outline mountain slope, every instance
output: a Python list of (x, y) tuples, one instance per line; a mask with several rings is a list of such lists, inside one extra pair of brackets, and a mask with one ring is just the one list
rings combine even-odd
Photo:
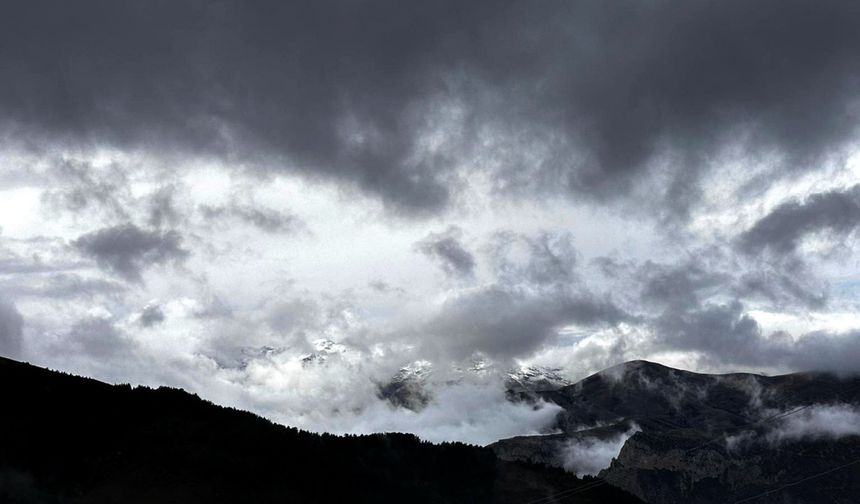
[[(280, 426), (246, 412), (220, 407), (177, 389), (115, 386), (89, 379), (79, 378), (0, 358), (0, 395), (4, 404), (0, 421), (0, 503), (142, 503), (407, 502), (519, 503), (531, 501), (588, 483), (562, 471), (498, 460), (490, 450), (456, 443), (433, 445), (404, 434), (349, 436), (318, 435)], [(613, 487), (603, 487), (579, 502), (641, 502)]]
[[(568, 387), (541, 393), (542, 397), (564, 407), (556, 424), (561, 433), (551, 436), (526, 436), (499, 441), (491, 446), (502, 459), (535, 461), (576, 470), (569, 461), (581, 460), (577, 453), (601, 444), (621, 448), (616, 459), (600, 474), (604, 479), (652, 503), (690, 502), (703, 504), (733, 502), (840, 466), (860, 457), (860, 378), (844, 379), (821, 373), (801, 373), (770, 377), (744, 373), (717, 375), (694, 373), (643, 361), (634, 361), (605, 370)], [(783, 490), (779, 498), (788, 502), (855, 502), (853, 495), (860, 494), (860, 463), (825, 478)]]

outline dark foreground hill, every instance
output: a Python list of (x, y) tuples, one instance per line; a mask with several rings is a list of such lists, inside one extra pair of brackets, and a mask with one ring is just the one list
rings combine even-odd
[(617, 457), (600, 474), (603, 480), (623, 488), (652, 504), (722, 504), (735, 502), (813, 504), (860, 504), (860, 378), (840, 378), (826, 373), (798, 373), (772, 377), (745, 373), (714, 375), (683, 371), (644, 361), (633, 361), (605, 370), (570, 386), (538, 393), (540, 397), (565, 408), (556, 421), (561, 433), (549, 436), (524, 436), (495, 442), (492, 447), (502, 459), (538, 461), (548, 465), (565, 465), (564, 456), (635, 430), (639, 431), (626, 440)]
[[(401, 433), (360, 436), (318, 435), (274, 424), (253, 414), (217, 406), (178, 389), (117, 386), (46, 370), (0, 357), (0, 503), (256, 503), (492, 503), (524, 503), (534, 501), (589, 484), (560, 470), (522, 463), (500, 461), (490, 449), (454, 443), (435, 445)], [(641, 501), (615, 488), (603, 484), (569, 502), (594, 503), (632, 503)], [(562, 502), (551, 498), (540, 502)]]

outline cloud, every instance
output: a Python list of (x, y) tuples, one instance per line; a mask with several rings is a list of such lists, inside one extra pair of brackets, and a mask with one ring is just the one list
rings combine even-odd
[(120, 362), (131, 357), (134, 349), (134, 342), (119, 328), (111, 317), (103, 313), (93, 313), (76, 322), (66, 331), (61, 335), (59, 340), (54, 343), (53, 351), (73, 357), (81, 357), (105, 364), (109, 362)]
[(141, 326), (149, 328), (165, 321), (165, 314), (160, 305), (156, 304), (148, 304), (141, 313), (138, 320)]
[(610, 258), (600, 258), (595, 263), (610, 283), (613, 292), (621, 292), (613, 298), (620, 308), (634, 315), (626, 320), (646, 335), (620, 346), (623, 351), (616, 359), (645, 358), (656, 355), (687, 355), (689, 366), (708, 366), (721, 369), (747, 368), (793, 370), (828, 370), (843, 373), (860, 371), (856, 361), (860, 353), (860, 341), (856, 329), (804, 330), (791, 334), (763, 327), (754, 315), (756, 309), (801, 315), (828, 309), (829, 293), (826, 283), (818, 279), (814, 271), (794, 264), (763, 264), (732, 255), (729, 248), (717, 247), (690, 252), (686, 258), (672, 263), (664, 263), (647, 260), (641, 263), (616, 261)]
[(561, 408), (554, 404), (541, 401), (535, 405), (523, 402), (513, 403), (507, 400), (503, 390), (498, 385), (459, 383), (441, 386), (434, 392), (432, 401), (418, 413), (404, 408), (391, 408), (387, 402), (377, 401), (367, 409), (353, 415), (347, 414), (332, 417), (322, 424), (326, 430), (339, 433), (404, 432), (416, 433), (421, 438), (432, 442), (457, 441), (484, 446), (500, 439), (519, 435), (540, 434), (553, 423)]
[(859, 373), (860, 367), (860, 331), (837, 332), (815, 331), (803, 334), (793, 335), (778, 331), (771, 334), (764, 334), (760, 325), (738, 300), (726, 304), (706, 303), (694, 309), (683, 311), (668, 310), (653, 322), (654, 339), (650, 343), (653, 349), (665, 351), (691, 351), (698, 354), (700, 360), (725, 367), (738, 366), (791, 369), (797, 371), (832, 371), (842, 373)]
[(102, 267), (108, 269), (133, 282), (142, 282), (141, 272), (151, 265), (182, 261), (190, 254), (181, 245), (181, 235), (175, 231), (160, 232), (144, 230), (133, 224), (123, 224), (101, 229), (82, 235), (74, 241), (73, 245), (85, 255), (94, 259)]
[(89, 213), (98, 212), (115, 219), (128, 219), (128, 202), (132, 197), (129, 187), (129, 167), (113, 163), (102, 166), (95, 166), (90, 162), (61, 158), (51, 161), (52, 169), (48, 173), (50, 179), (49, 188), (42, 192), (42, 201), (54, 209), (71, 211), (76, 213), (85, 212)]
[(474, 275), (476, 264), (474, 256), (461, 243), (463, 233), (461, 229), (455, 226), (450, 226), (446, 231), (439, 233), (431, 233), (415, 245), (417, 250), (425, 255), (438, 261), (446, 275), (451, 277), (470, 278)]
[(840, 404), (818, 404), (794, 414), (789, 415), (782, 419), (779, 424), (767, 433), (766, 439), (774, 444), (790, 441), (823, 439), (836, 440), (849, 436), (860, 436), (860, 411), (855, 405), (838, 403)]
[(588, 437), (581, 439), (570, 439), (564, 445), (562, 451), (562, 464), (565, 469), (575, 473), (580, 477), (586, 475), (595, 476), (602, 470), (609, 467), (612, 461), (620, 452), (625, 442), (633, 435), (641, 430), (637, 425), (633, 424), (628, 431), (619, 433), (615, 436), (605, 439), (600, 439), (596, 437)]
[(642, 303), (674, 309), (699, 305), (702, 297), (713, 291), (717, 290), (725, 284), (729, 277), (711, 269), (702, 260), (694, 260), (679, 264), (668, 265), (647, 261), (633, 273), (641, 284), (639, 295)]
[(175, 192), (176, 194), (176, 187), (170, 185), (166, 185), (153, 192), (149, 199), (149, 224), (155, 228), (160, 228), (163, 226), (175, 226), (184, 220), (184, 215), (177, 206)]
[(504, 283), (516, 283), (525, 281), (535, 285), (568, 285), (578, 282), (577, 271), (577, 252), (573, 244), (573, 236), (567, 232), (557, 233), (542, 231), (531, 234), (516, 233), (509, 231), (499, 231), (492, 237), (488, 250), (497, 277)]
[(769, 302), (772, 306), (784, 309), (795, 309), (797, 306), (820, 310), (825, 308), (830, 297), (826, 283), (818, 279), (806, 268), (801, 265), (794, 265), (793, 271), (789, 272), (762, 263), (758, 271), (752, 271), (739, 275), (731, 287), (731, 292), (740, 298), (753, 299), (761, 298)]
[[(6, 77), (0, 87), (0, 107), (6, 128), (23, 139), (66, 145), (106, 145), (126, 149), (150, 148), (237, 160), (239, 165), (266, 171), (286, 170), (339, 181), (378, 198), (394, 210), (414, 216), (436, 212), (448, 206), (464, 183), (457, 170), (468, 163), (493, 171), (499, 188), (532, 187), (595, 201), (616, 201), (643, 185), (660, 188), (648, 201), (660, 201), (659, 214), (684, 215), (696, 202), (703, 170), (713, 169), (727, 147), (736, 145), (750, 159), (779, 152), (776, 174), (813, 170), (856, 135), (857, 68), (853, 61), (860, 45), (857, 11), (836, 0), (817, 2), (814, 8), (800, 1), (694, 3), (680, 2), (550, 2), (529, 10), (515, 3), (445, 1), (408, 7), (398, 2), (359, 3), (265, 2), (252, 5), (233, 0), (211, 5), (188, 0), (147, 6), (102, 2), (84, 6), (48, 1), (15, 5), (0, 24), (0, 45), (15, 49), (1, 56)], [(664, 169), (667, 183), (649, 185), (647, 178)]]
[[(553, 0), (536, 5), (492, 1), (380, 2), (163, 1), (141, 6), (132, 2), (35, 0), (8, 7), (0, 20), (0, 139), (0, 226), (0, 291), (27, 315), (25, 351), (45, 364), (127, 381), (166, 382), (305, 426), (400, 425), (458, 436), (452, 396), (435, 423), (377, 404), (377, 388), (407, 363), (425, 358), (439, 368), (466, 365), (474, 356), (499, 366), (534, 359), (577, 375), (636, 357), (705, 370), (737, 368), (858, 371), (860, 350), (856, 313), (857, 275), (833, 254), (805, 254), (808, 249), (834, 241), (852, 250), (860, 207), (855, 164), (860, 104), (860, 12), (840, 0), (725, 2)], [(352, 349), (319, 365), (303, 361), (321, 342)], [(486, 415), (539, 424), (487, 399)], [(283, 240), (306, 226), (314, 225), (313, 239)], [(495, 433), (491, 424), (476, 418), (474, 428)], [(101, 304), (111, 317), (88, 313)]]
[(446, 301), (438, 313), (420, 330), (426, 334), (425, 346), (458, 358), (466, 358), (475, 352), (496, 358), (509, 358), (527, 355), (542, 345), (553, 341), (559, 330), (568, 325), (597, 326), (612, 325), (624, 320), (629, 316), (607, 299), (602, 299), (585, 292), (575, 292), (564, 289), (549, 289), (535, 290), (525, 286), (510, 287), (496, 284), (473, 291), (467, 291)]
[(287, 214), (271, 209), (246, 205), (233, 204), (226, 206), (214, 206), (202, 205), (200, 209), (204, 217), (211, 222), (227, 218), (232, 218), (251, 225), (265, 232), (272, 233), (289, 233), (305, 227), (303, 221), (296, 216)]
[(29, 275), (19, 280), (0, 284), (6, 292), (21, 296), (30, 296), (41, 299), (61, 299), (90, 298), (94, 296), (105, 296), (114, 297), (127, 290), (127, 286), (121, 283), (103, 279), (87, 277), (74, 273), (56, 273), (47, 275)]
[(850, 235), (860, 226), (860, 184), (843, 191), (833, 191), (813, 194), (801, 201), (789, 201), (778, 206), (739, 236), (738, 243), (741, 251), (751, 254), (769, 251), (781, 256), (794, 253), (803, 239), (816, 233), (827, 231), (839, 236)]
[(743, 305), (737, 301), (726, 304), (715, 304), (709, 303), (692, 310), (681, 311), (672, 309), (665, 311), (655, 322), (655, 330), (658, 335), (658, 345), (673, 350), (694, 350), (702, 352), (707, 356), (729, 362), (743, 362), (749, 359), (763, 360), (758, 356), (754, 357), (750, 355), (751, 350), (761, 350), (761, 330), (757, 322), (745, 313)]
[(580, 280), (576, 272), (576, 253), (569, 234), (541, 232), (524, 234), (502, 231), (494, 234), (485, 250), (495, 274), (492, 281), (478, 286), (451, 290), (436, 311), (419, 327), (405, 332), (421, 339), (420, 345), (429, 352), (458, 360), (466, 359), (476, 354), (495, 359), (508, 359), (525, 356), (547, 343), (552, 343), (562, 328), (571, 325), (595, 328), (612, 326), (630, 318), (629, 314), (617, 306), (609, 295), (596, 295)]
[(21, 356), (23, 344), (23, 318), (14, 305), (0, 298), (0, 355), (11, 358), (18, 358)]

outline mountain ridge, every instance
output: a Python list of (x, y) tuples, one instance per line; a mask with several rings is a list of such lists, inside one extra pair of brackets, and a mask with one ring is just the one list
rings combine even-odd
[[(498, 441), (489, 446), (505, 460), (529, 460), (580, 472), (579, 463), (590, 469), (584, 454), (604, 453), (606, 466), (598, 473), (604, 479), (654, 504), (681, 502), (713, 504), (749, 497), (780, 482), (798, 480), (860, 456), (860, 378), (842, 377), (829, 373), (809, 372), (769, 376), (747, 373), (709, 374), (680, 370), (647, 361), (633, 361), (608, 368), (560, 390), (539, 393), (540, 397), (563, 408), (556, 421), (557, 433), (550, 436), (521, 436)], [(785, 490), (786, 502), (853, 502), (848, 495), (860, 489), (860, 473), (841, 473), (841, 483), (846, 490), (825, 492), (824, 487)], [(846, 424), (840, 427), (829, 427), (825, 424), (835, 418)], [(824, 492), (832, 500), (821, 500)]]
[[(0, 502), (23, 504), (76, 504), (178, 502), (184, 503), (379, 502), (521, 503), (544, 498), (591, 483), (557, 469), (498, 459), (490, 449), (457, 443), (430, 444), (413, 435), (392, 433), (357, 436), (315, 434), (276, 424), (251, 413), (216, 405), (179, 389), (109, 384), (0, 358), (0, 396), (5, 404), (0, 423)], [(590, 495), (585, 502), (642, 502), (630, 495), (611, 487)]]

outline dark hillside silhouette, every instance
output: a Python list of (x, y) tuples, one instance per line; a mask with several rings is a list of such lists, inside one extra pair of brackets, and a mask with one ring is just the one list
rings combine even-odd
[[(523, 503), (588, 483), (558, 469), (498, 460), (490, 449), (455, 443), (431, 444), (405, 434), (354, 436), (320, 435), (278, 425), (250, 413), (215, 405), (179, 389), (115, 386), (0, 358), (0, 391), (3, 406), (0, 418), (0, 503), (205, 503), (369, 502), (426, 503)], [(641, 501), (605, 484), (568, 501), (587, 503), (632, 503)]]

